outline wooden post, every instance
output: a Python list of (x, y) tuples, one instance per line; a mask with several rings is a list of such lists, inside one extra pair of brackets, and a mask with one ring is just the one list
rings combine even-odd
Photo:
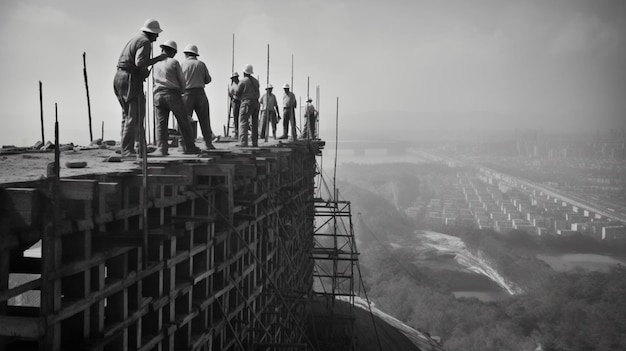
[(87, 53), (83, 52), (83, 72), (86, 91), (87, 103), (88, 113), (89, 125), (90, 141), (93, 141), (92, 125), (92, 121), (90, 103), (90, 99), (88, 83), (88, 79), (86, 67), (86, 54)]
[(41, 130), (41, 139), (43, 144), (45, 144), (44, 127), (43, 107), (42, 90), (42, 83), (43, 82), (39, 81), (39, 92), (40, 110)]

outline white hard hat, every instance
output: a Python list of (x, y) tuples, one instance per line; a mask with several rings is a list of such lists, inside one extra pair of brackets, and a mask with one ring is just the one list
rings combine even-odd
[(158, 21), (153, 19), (148, 19), (144, 24), (144, 26), (139, 30), (146, 32), (152, 33), (154, 34), (158, 34), (162, 32), (162, 29), (161, 29)]
[(288, 89), (290, 88), (289, 84), (285, 83), (283, 86), (283, 88)]
[(266, 90), (269, 89), (273, 89), (273, 85), (272, 84), (268, 84), (268, 87), (267, 85)]
[(199, 56), (198, 49), (198, 48), (196, 45), (192, 44), (188, 44), (185, 48), (183, 52), (186, 53), (190, 53), (196, 55), (194, 56)]
[(234, 72), (231, 74), (231, 78), (234, 78), (239, 76), (238, 72)]
[(247, 64), (243, 67), (243, 71), (244, 73), (252, 75), (253, 73), (253, 66), (251, 64)]
[(176, 52), (177, 50), (177, 46), (176, 42), (172, 41), (173, 40), (169, 40), (160, 45), (161, 48), (166, 47), (168, 47), (174, 49)]

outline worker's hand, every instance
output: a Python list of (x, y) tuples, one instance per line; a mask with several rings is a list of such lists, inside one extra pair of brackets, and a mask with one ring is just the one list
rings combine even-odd
[(168, 57), (165, 53), (161, 53), (158, 57), (157, 55), (158, 60), (161, 61), (162, 61), (168, 58)]

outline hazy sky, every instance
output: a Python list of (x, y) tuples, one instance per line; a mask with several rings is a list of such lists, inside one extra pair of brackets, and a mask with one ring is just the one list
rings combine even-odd
[[(211, 121), (215, 131), (221, 135), (228, 105), (226, 91), (231, 71), (232, 37), (235, 33), (235, 70), (241, 72), (242, 65), (252, 63), (263, 87), (266, 83), (267, 48), (270, 44), (270, 83), (277, 87), (291, 80), (291, 57), (294, 56), (294, 93), (305, 100), (308, 76), (313, 97), (316, 85), (320, 85), (322, 137), (334, 138), (336, 100), (339, 96), (340, 136), (354, 130), (373, 133), (378, 130), (427, 130), (449, 125), (465, 128), (493, 127), (592, 130), (626, 126), (626, 0), (440, 0), (436, 1), (402, 0), (376, 1), (361, 0), (167, 1), (3, 0), (0, 4), (0, 46), (4, 52), (0, 72), (2, 79), (0, 144), (30, 145), (40, 138), (38, 80), (43, 81), (46, 139), (53, 139), (54, 102), (58, 103), (62, 142), (88, 143), (89, 134), (85, 91), (82, 72), (82, 53), (86, 51), (94, 133), (98, 137), (103, 120), (105, 124), (105, 139), (119, 139), (121, 110), (113, 92), (112, 82), (121, 49), (149, 17), (159, 20), (163, 30), (154, 47), (166, 40), (175, 40), (181, 49), (188, 43), (195, 43), (214, 80), (206, 89), (211, 103)], [(283, 90), (274, 89), (280, 98)]]

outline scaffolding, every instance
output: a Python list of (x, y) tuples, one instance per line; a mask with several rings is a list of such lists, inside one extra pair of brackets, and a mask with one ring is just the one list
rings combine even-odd
[(319, 189), (327, 189), (327, 199), (320, 196), (315, 198), (315, 217), (317, 221), (314, 236), (315, 245), (312, 251), (312, 258), (315, 262), (313, 291), (314, 297), (313, 303), (316, 340), (323, 340), (324, 345), (320, 345), (320, 349), (329, 350), (355, 350), (354, 315), (355, 289), (355, 277), (358, 261), (358, 255), (352, 222), (351, 205), (349, 201), (339, 200), (339, 192), (335, 189), (329, 190), (321, 171), (318, 166), (319, 178)]

